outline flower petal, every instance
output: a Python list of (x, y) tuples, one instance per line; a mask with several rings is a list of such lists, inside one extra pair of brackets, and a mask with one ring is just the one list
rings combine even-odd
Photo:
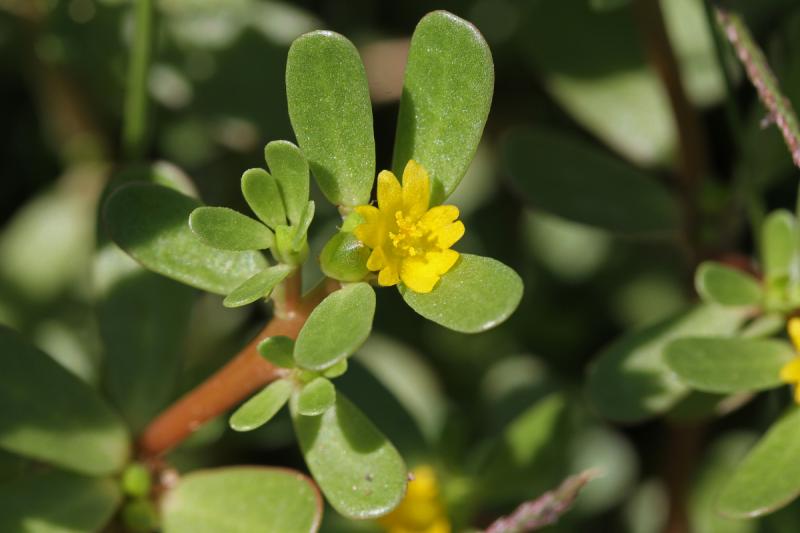
[(789, 320), (787, 326), (788, 333), (793, 345), (794, 345), (796, 351), (800, 351), (800, 318), (794, 317)]
[(437, 274), (442, 275), (449, 271), (459, 259), (459, 253), (451, 249), (447, 249), (440, 252), (429, 252), (426, 256), (426, 260), (430, 266), (434, 269)]
[(383, 247), (376, 247), (372, 252), (369, 257), (366, 264), (368, 270), (373, 271), (378, 271), (382, 269), (386, 266), (387, 262), (386, 257), (383, 251)]
[(396, 177), (392, 172), (384, 170), (379, 173), (377, 191), (378, 206), (381, 212), (388, 216), (394, 217), (394, 213), (402, 208), (402, 189), (400, 184)]
[(795, 357), (783, 366), (780, 371), (780, 380), (786, 383), (796, 383), (800, 382), (800, 357)]
[(393, 264), (388, 264), (379, 272), (378, 281), (379, 285), (384, 286), (391, 286), (395, 285), (399, 283), (400, 279), (398, 275), (397, 269)]
[(407, 258), (401, 263), (400, 273), (400, 277), (404, 284), (413, 291), (419, 293), (429, 293), (438, 281), (440, 277), (434, 267), (429, 262), (422, 258)]
[(425, 213), (420, 220), (420, 222), (427, 230), (434, 231), (442, 227), (455, 221), (459, 215), (459, 211), (457, 207), (452, 205), (440, 205), (432, 208)]
[(424, 167), (413, 160), (409, 160), (403, 172), (402, 194), (404, 214), (413, 220), (417, 220), (425, 214), (428, 209), (430, 194), (430, 183), (428, 174)]
[(464, 235), (465, 231), (464, 225), (460, 220), (440, 228), (434, 232), (434, 234), (437, 240), (437, 244), (440, 248), (445, 249), (450, 248), (454, 244)]

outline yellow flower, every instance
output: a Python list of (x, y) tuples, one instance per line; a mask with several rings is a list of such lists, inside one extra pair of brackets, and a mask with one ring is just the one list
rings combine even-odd
[(796, 402), (800, 404), (800, 318), (794, 317), (788, 321), (787, 328), (789, 336), (798, 354), (790, 361), (783, 366), (780, 372), (780, 379), (788, 384), (792, 384), (795, 386), (794, 397)]
[(371, 271), (379, 271), (378, 283), (383, 286), (393, 286), (401, 281), (411, 290), (418, 293), (427, 293), (432, 290), (442, 275), (449, 271), (459, 258), (459, 254), (450, 248), (463, 236), (465, 229), (463, 223), (456, 220), (460, 213), (454, 205), (440, 205), (429, 209), (430, 191), (430, 181), (427, 172), (423, 166), (410, 159), (405, 168), (402, 177), (402, 186), (391, 171), (379, 172), (377, 189), (378, 207), (366, 204), (355, 208), (365, 221), (354, 229), (355, 236), (372, 250), (367, 262), (367, 268)]
[(385, 528), (388, 533), (450, 533), (451, 527), (439, 497), (439, 491), (437, 479), (434, 471), (430, 466), (424, 465), (413, 469), (413, 479), (409, 481), (406, 496), (397, 508), (387, 515), (379, 519), (379, 523)]

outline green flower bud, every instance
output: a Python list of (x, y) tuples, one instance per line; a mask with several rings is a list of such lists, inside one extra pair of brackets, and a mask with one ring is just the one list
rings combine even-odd
[(366, 264), (371, 251), (351, 233), (339, 232), (328, 241), (321, 253), (320, 260), (322, 270), (327, 276), (340, 281), (351, 282), (363, 280), (369, 273)]
[(138, 463), (134, 463), (127, 466), (122, 475), (121, 482), (124, 493), (130, 496), (137, 497), (144, 497), (149, 494), (151, 487), (151, 476), (149, 470), (143, 465)]

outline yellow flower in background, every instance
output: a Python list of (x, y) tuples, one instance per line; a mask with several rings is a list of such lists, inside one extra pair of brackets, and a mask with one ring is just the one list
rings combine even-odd
[(780, 372), (780, 379), (786, 383), (791, 384), (795, 386), (794, 397), (796, 402), (800, 404), (800, 318), (794, 317), (788, 321), (787, 328), (789, 336), (795, 348), (797, 355), (790, 361), (783, 366)]
[(388, 533), (451, 533), (451, 527), (443, 506), (440, 499), (438, 483), (435, 472), (432, 467), (425, 465), (416, 468), (412, 471), (413, 479), (409, 481), (405, 497), (398, 507), (388, 514), (378, 520)]
[(367, 262), (367, 269), (379, 272), (378, 283), (383, 286), (392, 286), (401, 282), (414, 292), (427, 293), (432, 290), (442, 275), (449, 271), (459, 258), (459, 254), (450, 248), (463, 236), (465, 229), (462, 222), (456, 220), (460, 214), (457, 207), (450, 205), (440, 205), (429, 209), (430, 193), (430, 182), (428, 174), (423, 166), (410, 159), (404, 170), (401, 184), (391, 171), (382, 171), (378, 176), (377, 194), (378, 206), (366, 205), (355, 207), (365, 221), (354, 229), (355, 236), (372, 250)]

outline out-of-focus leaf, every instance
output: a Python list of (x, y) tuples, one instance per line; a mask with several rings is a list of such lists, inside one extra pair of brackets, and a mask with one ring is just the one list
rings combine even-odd
[(163, 503), (163, 529), (165, 533), (234, 533), (264, 531), (287, 533), (308, 533), (317, 531), (321, 521), (323, 508), (322, 501), (313, 483), (300, 473), (288, 469), (256, 467), (232, 467), (196, 471), (181, 478), (177, 486), (167, 494)]
[(241, 179), (241, 188), (244, 197), (250, 207), (260, 220), (272, 228), (287, 222), (282, 197), (276, 179), (264, 170), (259, 168), (246, 170)]
[(298, 335), (295, 345), (294, 357), (297, 364), (302, 367), (313, 370), (323, 370), (355, 352), (366, 339), (371, 331), (376, 302), (374, 289), (366, 283), (361, 282), (348, 285), (327, 296), (313, 311)]
[(583, 471), (593, 469), (602, 473), (585, 488), (575, 506), (578, 511), (595, 514), (608, 509), (619, 503), (630, 494), (638, 473), (638, 459), (636, 451), (628, 439), (622, 434), (601, 426), (586, 427), (575, 436), (571, 444), (571, 457), (572, 471)]
[(286, 85), (289, 115), (299, 144), (323, 193), (333, 204), (354, 206), (368, 203), (375, 172), (375, 149), (371, 107), (365, 71), (357, 50), (345, 37), (330, 31), (318, 31), (304, 35), (293, 42), (288, 54), (286, 73)]
[(163, 408), (175, 392), (182, 361), (181, 350), (195, 293), (191, 288), (141, 268), (136, 262), (110, 242), (101, 248), (95, 258), (94, 271), (97, 317), (104, 350), (104, 369), (105, 387), (112, 402), (126, 420), (133, 431), (137, 432)]
[(221, 207), (198, 207), (190, 213), (189, 224), (193, 232), (208, 245), (218, 249), (236, 251), (269, 249), (274, 243), (274, 234), (264, 225), (232, 209)]
[(761, 260), (764, 273), (768, 283), (788, 278), (792, 265), (796, 260), (798, 249), (797, 224), (793, 215), (785, 210), (778, 210), (771, 213), (766, 219), (762, 228), (762, 237)]
[(264, 270), (250, 278), (235, 289), (223, 300), (224, 307), (238, 307), (249, 304), (258, 300), (269, 296), (273, 289), (289, 275), (292, 271), (292, 267), (284, 264), (279, 264)]
[(477, 333), (499, 325), (511, 315), (518, 305), (523, 293), (523, 286), (520, 277), (509, 267), (494, 259), (470, 254), (461, 254), (460, 259), (452, 269), (443, 276), (431, 292), (423, 294), (415, 292), (402, 285), (399, 289), (406, 303), (420, 315), (447, 328), (464, 333)]
[(0, 406), (0, 447), (13, 452), (85, 474), (100, 475), (116, 472), (122, 468), (129, 455), (129, 435), (122, 421), (94, 391), (43, 353), (25, 342), (19, 335), (6, 327), (0, 325)]
[(667, 364), (685, 384), (695, 389), (707, 392), (728, 393), (755, 391), (777, 387), (781, 384), (779, 374), (783, 365), (794, 357), (795, 353), (793, 347), (784, 341), (768, 339), (723, 338), (701, 338), (685, 337), (674, 341), (665, 346), (664, 355)]
[(406, 69), (398, 119), (393, 164), (394, 171), (399, 177), (409, 160), (414, 159), (426, 168), (431, 178), (431, 205), (439, 204), (453, 192), (466, 172), (478, 146), (490, 108), (494, 82), (494, 68), (490, 50), (480, 33), (473, 25), (446, 11), (436, 11), (425, 16), (418, 24), (412, 37)]
[(336, 404), (321, 415), (312, 417), (300, 415), (294, 401), (290, 402), (295, 429), (306, 463), (329, 503), (342, 515), (358, 519), (373, 518), (387, 513), (399, 504), (404, 495), (407, 481), (407, 470), (402, 458), (392, 444), (346, 397), (337, 392)]
[(309, 193), (309, 164), (305, 157), (296, 145), (288, 141), (274, 141), (267, 144), (265, 148), (265, 158), (273, 177), (277, 180), (289, 222), (294, 225), (298, 223), (307, 204)]
[(270, 384), (239, 407), (230, 418), (229, 423), (232, 429), (239, 431), (251, 431), (267, 423), (283, 406), (288, 401), (293, 389), (292, 383), (284, 378)]
[(793, 409), (774, 424), (736, 468), (719, 494), (716, 507), (718, 511), (727, 517), (739, 519), (748, 518), (764, 515), (788, 504), (800, 494), (800, 463), (796, 460), (800, 452), (800, 409)]
[(761, 286), (753, 277), (739, 270), (711, 261), (703, 262), (698, 268), (695, 277), (695, 286), (698, 292), (705, 302), (729, 306), (754, 306), (762, 302), (763, 294)]
[(654, 178), (615, 158), (593, 147), (559, 132), (542, 128), (525, 128), (509, 134), (502, 145), (505, 166), (515, 185), (523, 194), (526, 201), (533, 207), (567, 219), (625, 235), (669, 235), (677, 231), (679, 224), (679, 209), (675, 200)]
[(307, 416), (312, 416), (321, 415), (331, 407), (336, 402), (336, 391), (332, 383), (327, 379), (323, 377), (318, 377), (303, 386), (297, 397), (297, 410), (300, 415)]
[(736, 309), (705, 305), (695, 307), (683, 313), (640, 330), (631, 332), (612, 344), (600, 354), (590, 370), (588, 378), (588, 392), (593, 406), (603, 415), (613, 420), (624, 422), (637, 422), (667, 411), (687, 395), (688, 389), (667, 366), (661, 355), (667, 344), (676, 339), (691, 336), (721, 336), (733, 334), (745, 319), (744, 313)]
[(121, 499), (121, 495), (114, 479), (92, 478), (57, 470), (48, 470), (30, 473), (12, 482), (0, 483), (0, 531), (8, 532), (43, 533), (85, 533), (91, 531), (100, 531), (111, 518)]
[(266, 261), (260, 253), (252, 251), (240, 252), (223, 251), (206, 245), (194, 235), (188, 225), (189, 214), (200, 205), (197, 201), (164, 187), (150, 184), (131, 184), (122, 187), (113, 193), (106, 202), (104, 216), (107, 227), (114, 241), (135, 259), (149, 269), (186, 284), (217, 294), (228, 294), (245, 281), (267, 267)]

